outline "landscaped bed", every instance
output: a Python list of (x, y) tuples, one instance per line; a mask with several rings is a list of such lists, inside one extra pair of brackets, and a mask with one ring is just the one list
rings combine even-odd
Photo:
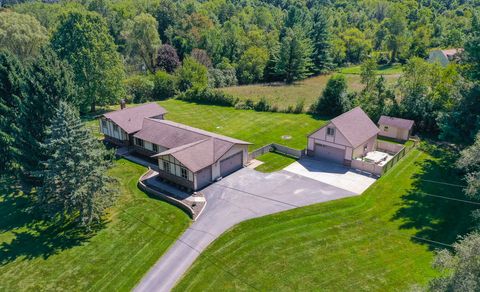
[(430, 195), (464, 199), (460, 176), (451, 168), (454, 155), (437, 149), (429, 153), (414, 149), (361, 196), (301, 208), (241, 223), (220, 238), (204, 252), (176, 288), (177, 291), (252, 290), (270, 291), (293, 290), (314, 290), (319, 288), (330, 291), (393, 290), (408, 290), (413, 284), (424, 283), (436, 274), (431, 265), (435, 248), (443, 248), (445, 244), (452, 244), (459, 234), (465, 234), (471, 225), (470, 212), (475, 206)]
[(0, 215), (2, 219), (0, 226), (0, 291), (29, 291), (52, 290), (85, 291), (130, 291), (142, 277), (184, 230), (188, 227), (190, 220), (187, 214), (172, 205), (147, 196), (137, 188), (137, 181), (141, 174), (145, 172), (145, 168), (125, 160), (118, 160), (110, 172), (118, 181), (119, 198), (115, 206), (111, 209), (105, 226), (91, 237), (82, 233), (77, 234), (67, 227), (50, 227), (40, 223), (35, 227), (33, 218), (25, 213), (25, 198), (7, 196), (0, 204)]

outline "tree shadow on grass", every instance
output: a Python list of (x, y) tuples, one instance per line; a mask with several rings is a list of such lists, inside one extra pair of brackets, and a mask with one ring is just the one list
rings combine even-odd
[(18, 191), (16, 186), (10, 184), (5, 182), (0, 182), (0, 234), (7, 233), (7, 237), (13, 237), (12, 240), (0, 242), (0, 265), (4, 265), (21, 257), (28, 260), (40, 257), (45, 259), (64, 250), (83, 244), (105, 226), (106, 222), (101, 222), (87, 228), (78, 225), (76, 221), (61, 221), (59, 220), (55, 222), (43, 220), (41, 214), (32, 207), (31, 196), (25, 195)]
[(437, 146), (424, 149), (433, 157), (421, 162), (421, 171), (414, 175), (412, 187), (402, 198), (401, 206), (391, 220), (402, 220), (401, 229), (416, 229), (417, 231), (413, 240), (417, 242), (425, 243), (429, 244), (429, 249), (436, 249), (446, 247), (438, 244), (424, 240), (434, 241), (446, 244), (452, 244), (457, 240), (459, 235), (463, 235), (469, 232), (473, 226), (471, 214), (473, 210), (478, 209), (480, 205), (476, 205), (458, 201), (437, 197), (438, 196), (469, 201), (473, 200), (465, 196), (463, 190), (464, 181), (462, 179), (462, 175), (455, 167), (455, 162), (458, 157), (458, 152), (450, 148)]

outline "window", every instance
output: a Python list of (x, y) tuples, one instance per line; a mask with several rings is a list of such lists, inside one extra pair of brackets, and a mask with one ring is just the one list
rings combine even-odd
[(335, 129), (333, 128), (328, 127), (327, 130), (327, 135), (334, 136), (335, 132)]
[(103, 128), (107, 128), (107, 121), (106, 120), (102, 120), (102, 126)]
[(113, 130), (117, 132), (119, 131), (118, 125), (114, 124), (113, 125)]
[(144, 141), (142, 139), (136, 138), (135, 139), (135, 144), (139, 146), (144, 147)]
[(170, 173), (170, 163), (167, 161), (163, 161), (163, 168), (165, 172)]
[(181, 167), (181, 177), (185, 179), (188, 179), (188, 176), (187, 169), (183, 167)]
[(384, 131), (387, 132), (388, 132), (389, 127), (388, 126), (384, 126)]
[(154, 152), (158, 152), (158, 146), (156, 144), (152, 144), (152, 149)]
[(368, 144), (365, 144), (364, 147), (364, 152), (366, 152), (368, 148)]

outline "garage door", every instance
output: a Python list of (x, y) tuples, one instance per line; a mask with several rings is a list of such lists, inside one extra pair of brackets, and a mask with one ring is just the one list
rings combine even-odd
[(345, 149), (340, 149), (326, 145), (320, 144), (315, 144), (314, 152), (314, 156), (315, 158), (328, 160), (340, 163), (344, 162), (345, 153)]
[(239, 169), (243, 167), (243, 154), (244, 153), (240, 152), (238, 153), (233, 155), (221, 161), (220, 162), (220, 174), (223, 178), (224, 177)]

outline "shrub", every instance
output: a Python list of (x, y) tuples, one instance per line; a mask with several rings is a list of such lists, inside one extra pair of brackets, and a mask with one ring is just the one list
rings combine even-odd
[(303, 112), (305, 100), (303, 98), (298, 100), (297, 101), (297, 102), (294, 109), (293, 110), (294, 113), (298, 114)]
[(265, 112), (270, 110), (270, 106), (268, 102), (265, 97), (262, 97), (253, 107), (255, 111), (263, 111)]
[(206, 88), (193, 88), (189, 90), (178, 95), (177, 98), (181, 100), (203, 104), (217, 105), (224, 106), (229, 106), (233, 107), (237, 104), (238, 100), (232, 96), (223, 92)]
[(124, 80), (124, 82), (127, 92), (131, 99), (135, 103), (140, 103), (153, 100), (154, 83), (149, 76), (137, 75)]
[(174, 96), (177, 92), (177, 85), (175, 76), (171, 75), (164, 71), (157, 71), (153, 78), (154, 84), (154, 88), (153, 93), (155, 100), (161, 100), (170, 98)]
[(218, 88), (236, 85), (238, 82), (236, 77), (235, 70), (234, 68), (224, 69), (219, 69), (213, 68), (215, 69), (210, 69), (208, 72), (208, 76), (209, 86), (213, 88)]

